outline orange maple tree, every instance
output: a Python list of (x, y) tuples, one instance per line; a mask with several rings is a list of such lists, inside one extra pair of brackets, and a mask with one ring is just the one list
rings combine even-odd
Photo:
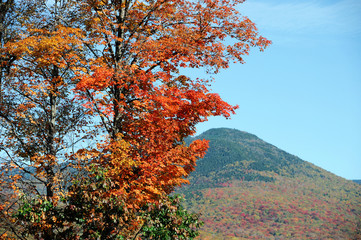
[[(145, 225), (140, 213), (146, 205), (159, 203), (177, 187), (187, 182), (186, 178), (196, 165), (196, 160), (203, 157), (208, 146), (207, 141), (197, 140), (186, 146), (185, 138), (196, 133), (196, 124), (207, 120), (211, 116), (231, 117), (237, 107), (224, 102), (218, 94), (209, 92), (210, 81), (206, 79), (194, 79), (186, 76), (184, 68), (204, 68), (211, 74), (228, 67), (231, 62), (243, 62), (243, 56), (248, 54), (252, 46), (263, 50), (271, 42), (258, 35), (255, 25), (246, 17), (242, 17), (235, 7), (244, 0), (147, 0), (143, 1), (125, 0), (108, 1), (102, 0), (39, 2), (36, 6), (36, 16), (24, 16), (18, 19), (22, 34), (2, 46), (1, 56), (14, 56), (14, 62), (3, 62), (2, 67), (8, 69), (1, 83), (0, 117), (3, 131), (4, 169), (16, 169), (21, 174), (11, 175), (11, 181), (5, 181), (3, 185), (11, 185), (14, 199), (11, 203), (18, 203), (19, 195), (31, 196), (27, 203), (40, 209), (46, 206), (54, 212), (70, 209), (69, 202), (78, 195), (79, 186), (67, 188), (75, 181), (85, 190), (95, 172), (101, 171), (109, 186), (103, 191), (92, 190), (86, 202), (93, 206), (95, 201), (115, 199), (130, 213), (125, 215), (127, 219), (118, 223), (129, 222), (129, 229), (117, 234), (129, 238), (141, 237), (140, 229)], [(72, 221), (51, 213), (33, 211), (21, 220), (29, 222), (30, 233), (37, 238), (54, 239), (67, 229), (74, 229)], [(78, 143), (83, 139), (90, 139), (99, 142), (95, 145)], [(94, 216), (95, 210), (90, 207), (84, 216)], [(31, 181), (23, 179), (26, 174), (31, 175)], [(28, 220), (38, 216), (36, 223)], [(39, 191), (39, 184), (44, 187), (45, 191)], [(25, 189), (19, 182), (29, 186)], [(7, 214), (9, 221), (15, 221)]]
[[(248, 18), (240, 16), (235, 7), (240, 1), (162, 1), (82, 1), (83, 10), (87, 13), (84, 24), (87, 31), (87, 45), (93, 54), (89, 63), (91, 71), (78, 75), (76, 90), (78, 97), (87, 101), (87, 107), (101, 119), (99, 125), (108, 135), (109, 152), (115, 158), (105, 158), (105, 165), (112, 165), (111, 169), (116, 169), (119, 164), (124, 166), (111, 173), (119, 182), (126, 183), (123, 190), (134, 198), (133, 204), (142, 204), (143, 199), (147, 202), (159, 195), (168, 194), (177, 186), (186, 182), (185, 178), (194, 168), (196, 160), (204, 155), (207, 145), (206, 141), (196, 141), (187, 146), (183, 142), (186, 137), (194, 134), (196, 124), (207, 120), (209, 116), (221, 115), (228, 118), (237, 107), (232, 106), (223, 101), (218, 94), (210, 93), (208, 81), (201, 79), (192, 79), (180, 73), (182, 68), (198, 68), (205, 67), (208, 71), (217, 73), (219, 69), (227, 68), (231, 61), (243, 62), (242, 56), (249, 53), (251, 47), (258, 46), (262, 51), (270, 42), (257, 34), (256, 27)], [(127, 160), (123, 163), (117, 162), (117, 145), (121, 140), (129, 144)], [(233, 44), (227, 44), (231, 38), (235, 40)], [(126, 174), (117, 174), (126, 169)], [(101, 149), (108, 149), (102, 145)]]

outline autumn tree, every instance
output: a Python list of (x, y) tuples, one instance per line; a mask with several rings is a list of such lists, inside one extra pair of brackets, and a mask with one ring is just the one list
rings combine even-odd
[[(65, 227), (51, 214), (39, 214), (35, 216), (39, 208), (55, 208), (63, 195), (67, 192), (66, 186), (69, 175), (67, 155), (76, 149), (80, 140), (86, 138), (86, 134), (81, 134), (80, 130), (85, 131), (84, 126), (90, 129), (90, 122), (86, 120), (85, 109), (79, 104), (74, 104), (74, 97), (71, 91), (74, 87), (73, 78), (82, 61), (80, 51), (80, 37), (78, 28), (69, 27), (72, 23), (71, 2), (57, 1), (52, 6), (43, 1), (28, 1), (9, 1), (1, 3), (3, 18), (7, 19), (3, 23), (1, 57), (1, 78), (0, 119), (2, 178), (2, 194), (6, 194), (2, 203), (1, 222), (5, 224), (20, 238), (26, 239), (26, 234), (31, 233), (45, 239), (54, 239), (54, 229), (61, 229)], [(35, 215), (31, 216), (32, 221), (23, 221), (21, 226), (25, 228), (19, 231), (16, 217), (18, 209), (23, 210), (26, 205)], [(61, 21), (67, 21), (68, 27), (63, 25)], [(38, 232), (37, 226), (42, 229), (42, 233)]]
[[(247, 18), (240, 15), (236, 7), (244, 1), (215, 0), (210, 1), (162, 0), (137, 1), (131, 0), (81, 0), (77, 1), (38, 1), (32, 15), (21, 16), (19, 32), (23, 33), (2, 46), (2, 56), (14, 56), (14, 61), (5, 63), (6, 76), (1, 84), (2, 101), (0, 107), (4, 170), (15, 169), (22, 174), (8, 174), (10, 180), (3, 183), (12, 186), (16, 218), (27, 223), (27, 232), (38, 238), (51, 239), (72, 237), (69, 232), (85, 239), (92, 239), (84, 233), (102, 233), (102, 239), (113, 239), (121, 236), (127, 239), (147, 237), (150, 233), (145, 222), (152, 210), (151, 206), (172, 205), (166, 197), (177, 187), (187, 182), (186, 178), (196, 165), (196, 160), (203, 157), (208, 146), (207, 141), (196, 140), (188, 146), (184, 142), (185, 138), (196, 133), (196, 124), (207, 120), (211, 116), (231, 117), (237, 107), (224, 102), (218, 95), (209, 91), (210, 81), (206, 79), (194, 79), (185, 75), (185, 68), (205, 68), (207, 72), (214, 73), (227, 68), (231, 62), (243, 62), (243, 56), (248, 54), (252, 46), (262, 50), (271, 42), (258, 35), (255, 25)], [(74, 200), (80, 198), (88, 207), (79, 209), (81, 222), (63, 216), (67, 211), (75, 208)], [(112, 219), (108, 216), (115, 209), (104, 206), (110, 201), (120, 208), (112, 215), (118, 223), (104, 233), (103, 228)], [(105, 179), (102, 188), (89, 188), (97, 178)], [(85, 216), (96, 216), (96, 221), (105, 223), (89, 229), (89, 223), (95, 220)], [(94, 146), (88, 143), (78, 144), (78, 140), (90, 138), (98, 143)], [(103, 204), (105, 212), (99, 212), (96, 208)], [(25, 206), (32, 206), (33, 210), (26, 210)], [(65, 178), (74, 175), (72, 179)]]

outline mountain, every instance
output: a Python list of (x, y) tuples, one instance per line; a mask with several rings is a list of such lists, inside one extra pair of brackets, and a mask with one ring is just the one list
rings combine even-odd
[(233, 129), (219, 128), (221, 129), (212, 129), (194, 138), (186, 140), (189, 142), (195, 139), (208, 139), (210, 147), (205, 157), (197, 162), (197, 169), (189, 176), (190, 184), (177, 191), (186, 197), (185, 204), (187, 208), (200, 213), (205, 224), (201, 230), (200, 239), (361, 239), (361, 186), (351, 181), (342, 178), (286, 152), (281, 150), (251, 134)]
[(361, 180), (352, 180), (355, 182), (359, 184), (361, 184)]

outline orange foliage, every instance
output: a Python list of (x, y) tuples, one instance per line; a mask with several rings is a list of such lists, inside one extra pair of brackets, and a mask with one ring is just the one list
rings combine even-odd
[[(0, 54), (13, 56), (15, 60), (6, 66), (9, 70), (1, 85), (0, 114), (2, 126), (6, 131), (4, 146), (6, 153), (7, 169), (11, 165), (23, 174), (9, 182), (14, 189), (21, 187), (19, 179), (26, 173), (45, 188), (45, 194), (39, 192), (35, 185), (20, 190), (37, 197), (40, 206), (45, 199), (53, 208), (58, 207), (58, 200), (67, 195), (66, 184), (73, 180), (64, 174), (61, 164), (71, 162), (73, 167), (87, 170), (87, 165), (96, 165), (105, 169), (106, 176), (116, 185), (105, 194), (121, 195), (127, 208), (138, 209), (146, 204), (155, 202), (172, 192), (174, 188), (188, 182), (185, 177), (195, 168), (197, 159), (203, 158), (209, 142), (198, 140), (186, 146), (185, 138), (196, 133), (196, 124), (206, 121), (210, 116), (223, 116), (227, 118), (238, 108), (223, 101), (219, 95), (210, 92), (208, 79), (192, 79), (180, 73), (185, 68), (204, 68), (210, 73), (216, 73), (233, 62), (244, 63), (243, 56), (249, 54), (250, 47), (258, 47), (262, 52), (271, 42), (258, 35), (255, 25), (247, 17), (241, 17), (235, 7), (244, 0), (201, 0), (197, 1), (177, 0), (134, 1), (130, 0), (112, 1), (82, 0), (77, 1), (48, 1), (49, 6), (33, 5), (35, 16), (27, 15), (18, 20), (22, 33), (2, 46)], [(40, 220), (44, 227), (43, 239), (52, 239), (51, 223), (59, 222), (55, 216), (46, 216)], [(81, 139), (94, 139), (100, 142), (95, 148), (78, 144)], [(104, 137), (95, 137), (93, 133), (100, 134), (105, 133)], [(69, 139), (75, 142), (69, 144)]]
[[(125, 1), (113, 2), (84, 0), (82, 5), (87, 19), (88, 46), (95, 52), (102, 48), (101, 54), (94, 54), (88, 64), (92, 68), (91, 72), (78, 75), (76, 91), (79, 99), (86, 99), (90, 112), (98, 114), (101, 119), (99, 126), (110, 135), (104, 148), (111, 156), (99, 151), (102, 155), (100, 162), (111, 170), (107, 172), (122, 185), (128, 194), (133, 196), (128, 204), (136, 205), (157, 200), (161, 195), (168, 194), (177, 186), (187, 182), (186, 177), (195, 167), (197, 159), (203, 157), (207, 146), (207, 141), (197, 141), (188, 146), (183, 143), (185, 137), (194, 134), (196, 124), (207, 120), (209, 116), (221, 115), (228, 118), (238, 106), (232, 106), (222, 100), (219, 95), (208, 92), (208, 80), (192, 79), (179, 73), (180, 69), (205, 67), (211, 72), (217, 72), (223, 68), (227, 68), (232, 61), (243, 62), (243, 55), (248, 54), (251, 47), (258, 47), (262, 50), (271, 42), (257, 34), (256, 26), (246, 17), (241, 18), (235, 7), (240, 1), (185, 1), (181, 0), (167, 1)], [(117, 150), (120, 143), (126, 143), (126, 160), (119, 161)], [(234, 44), (227, 44), (228, 37), (236, 40)]]

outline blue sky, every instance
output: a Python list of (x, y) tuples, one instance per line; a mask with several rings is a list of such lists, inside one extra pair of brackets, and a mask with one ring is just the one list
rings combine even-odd
[(347, 179), (361, 179), (361, 1), (357, 0), (286, 1), (282, 0), (248, 0), (239, 7), (240, 12), (255, 22), (261, 34), (274, 42), (263, 54), (255, 50), (245, 58), (246, 64), (237, 64), (215, 76), (215, 81), (211, 90), (220, 94), (228, 102), (240, 107), (236, 114), (229, 120), (214, 118), (197, 126), (198, 134), (211, 128), (222, 127), (234, 128), (252, 133), (264, 140), (290, 153)]

